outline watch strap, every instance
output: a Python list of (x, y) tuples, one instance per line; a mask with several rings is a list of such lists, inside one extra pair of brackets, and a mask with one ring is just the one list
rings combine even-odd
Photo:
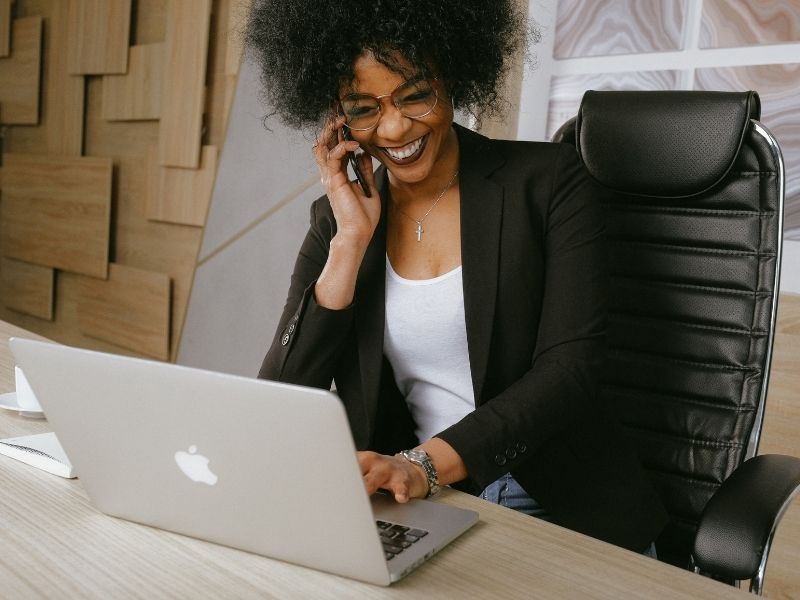
[(425, 498), (435, 495), (440, 491), (441, 487), (438, 480), (438, 474), (428, 454), (424, 450), (418, 449), (412, 450), (405, 450), (400, 453), (406, 460), (421, 467), (425, 473), (428, 484), (428, 492)]

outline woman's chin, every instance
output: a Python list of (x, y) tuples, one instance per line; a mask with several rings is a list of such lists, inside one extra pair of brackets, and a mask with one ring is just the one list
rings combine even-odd
[(383, 163), (393, 180), (407, 184), (412, 184), (420, 182), (426, 179), (429, 175), (431, 170), (429, 166), (414, 164), (412, 169), (407, 166), (399, 166), (394, 164), (389, 161)]

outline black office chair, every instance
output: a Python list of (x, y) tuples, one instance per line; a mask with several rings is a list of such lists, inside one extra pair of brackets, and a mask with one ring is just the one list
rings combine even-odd
[(585, 93), (578, 116), (562, 126), (553, 140), (574, 144), (589, 173), (600, 185), (599, 197), (605, 208), (611, 280), (608, 362), (601, 388), (601, 399), (616, 411), (671, 516), (669, 525), (657, 541), (659, 559), (736, 584), (750, 578), (752, 592), (761, 593), (770, 544), (778, 522), (800, 487), (800, 458), (768, 454), (756, 457), (764, 412), (776, 318), (781, 257), (784, 171), (780, 148), (768, 130), (758, 122), (761, 107), (756, 92), (589, 92)]

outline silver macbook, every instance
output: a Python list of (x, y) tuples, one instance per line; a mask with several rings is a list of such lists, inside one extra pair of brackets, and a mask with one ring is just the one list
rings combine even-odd
[(380, 585), (395, 582), (477, 522), (478, 513), (418, 499), (402, 506), (383, 494), (367, 497), (345, 413), (338, 397), (326, 391), (229, 375), (12, 337), (10, 345), (93, 504), (107, 514), (297, 564)]

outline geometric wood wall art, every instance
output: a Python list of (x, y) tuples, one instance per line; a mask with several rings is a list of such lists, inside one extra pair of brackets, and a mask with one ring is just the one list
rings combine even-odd
[(164, 73), (162, 93), (162, 105), (159, 132), (159, 163), (165, 166), (197, 168), (200, 160), (202, 117), (204, 105), (204, 89), (209, 38), (211, 0), (171, 0), (168, 6)]
[(12, 0), (0, 0), (0, 57), (8, 57), (10, 52), (11, 14), (11, 4)]
[(109, 275), (106, 281), (85, 277), (80, 278), (78, 297), (78, 318), (82, 332), (89, 336), (104, 340), (134, 351), (166, 361), (169, 357), (170, 294), (170, 279), (168, 275), (112, 263), (109, 266)]
[(44, 117), (46, 125), (47, 153), (53, 155), (81, 156), (83, 146), (84, 106), (85, 85), (84, 76), (69, 75), (67, 68), (68, 38), (68, 3), (64, 1), (50, 3), (49, 20), (46, 35), (46, 84), (44, 98)]
[(68, 53), (67, 57), (68, 73), (75, 75), (80, 74), (98, 74), (125, 73), (127, 69), (128, 49), (130, 33), (131, 0), (68, 0)]
[(8, 258), (3, 258), (0, 267), (0, 274), (2, 281), (2, 298), (5, 306), (17, 311), (47, 320), (53, 320), (54, 276), (54, 269)]
[(103, 95), (102, 108), (103, 118), (107, 120), (154, 120), (159, 118), (161, 105), (162, 74), (164, 63), (164, 43), (158, 43), (130, 47), (129, 51), (128, 72), (124, 75), (106, 75), (103, 79)]
[(0, 246), (6, 256), (37, 264), (106, 279), (108, 260), (112, 172), (112, 159), (96, 157), (59, 157), (8, 153), (3, 156), (3, 195), (0, 204)]
[(0, 104), (2, 108), (0, 124), (37, 124), (39, 117), (39, 98), (41, 51), (42, 18), (36, 16), (13, 20), (11, 31), (12, 44), (10, 56), (6, 58), (0, 58)]
[(201, 161), (198, 169), (189, 169), (160, 166), (153, 151), (148, 159), (146, 215), (148, 219), (202, 227), (205, 223), (209, 204), (213, 189), (218, 153), (216, 146), (203, 146), (201, 152)]
[(232, 2), (229, 6), (225, 54), (225, 64), (224, 73), (227, 75), (234, 75), (238, 74), (244, 47), (244, 31), (246, 30), (248, 13), (250, 8), (251, 2), (242, 0)]

